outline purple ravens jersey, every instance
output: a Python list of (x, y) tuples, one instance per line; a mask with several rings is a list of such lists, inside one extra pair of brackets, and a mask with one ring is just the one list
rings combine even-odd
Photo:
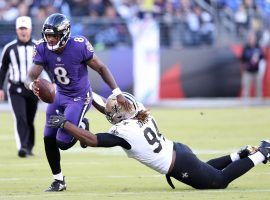
[(94, 54), (92, 46), (86, 38), (82, 36), (72, 36), (67, 43), (65, 48), (62, 52), (58, 54), (55, 52), (48, 49), (46, 44), (42, 39), (35, 47), (33, 62), (38, 65), (43, 65), (44, 69), (50, 72), (53, 76), (55, 82), (57, 86), (57, 92), (63, 95), (71, 97), (79, 97), (85, 95), (90, 89), (90, 82), (88, 76), (87, 66), (86, 62), (93, 58), (93, 54)]

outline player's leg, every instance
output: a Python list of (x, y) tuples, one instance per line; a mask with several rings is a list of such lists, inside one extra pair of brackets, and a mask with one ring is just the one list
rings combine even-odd
[(27, 121), (29, 129), (29, 137), (27, 149), (28, 153), (28, 155), (33, 155), (32, 150), (34, 146), (35, 142), (35, 132), (34, 121), (37, 110), (38, 104), (38, 99), (32, 92), (27, 90), (28, 91), (28, 95), (26, 103), (27, 117)]
[(9, 98), (15, 119), (14, 118), (16, 127), (15, 134), (16, 143), (18, 150), (18, 156), (21, 157), (26, 157), (27, 155), (27, 148), (29, 136), (29, 130), (27, 122), (27, 121), (26, 100), (22, 94), (22, 87), (17, 86), (15, 85), (11, 85), (9, 89)]
[(235, 160), (221, 171), (222, 177), (225, 186), (226, 185), (227, 185), (234, 180), (239, 177), (246, 173), (252, 168), (258, 164), (263, 162), (266, 163), (267, 161), (267, 156), (269, 151), (270, 153), (270, 143), (265, 141), (263, 141), (260, 146), (259, 148), (255, 147), (253, 147), (249, 145), (239, 150), (235, 156)]
[[(219, 170), (215, 168), (210, 165), (199, 160), (192, 152), (183, 150), (179, 144), (176, 147), (176, 158), (175, 165), (170, 175), (178, 180), (191, 186), (198, 189), (219, 189), (226, 188), (229, 183), (247, 172), (257, 164), (262, 162), (266, 160), (267, 152), (270, 152), (270, 142), (265, 145), (267, 146), (268, 144), (269, 148), (263, 147), (258, 149), (260, 150), (254, 154), (247, 157), (248, 158), (241, 159), (230, 164), (223, 170)], [(264, 150), (264, 154), (262, 153)]]
[(52, 172), (54, 181), (52, 183), (49, 187), (49, 188), (44, 191), (49, 192), (53, 192), (62, 191), (66, 189), (66, 185), (63, 174), (62, 175), (60, 160), (61, 158), (59, 149), (56, 142), (56, 139), (51, 137), (44, 137), (44, 141), (46, 156)]
[(251, 75), (248, 72), (244, 71), (242, 77), (242, 97), (246, 99), (250, 97), (250, 90), (252, 79)]
[[(60, 154), (59, 149), (66, 150), (73, 146), (76, 142), (76, 139), (65, 131), (61, 129), (52, 129), (45, 126), (45, 136), (44, 140), (45, 144), (46, 155), (52, 171), (54, 180), (50, 187), (45, 191), (49, 192), (53, 192), (62, 191), (66, 189), (66, 184), (61, 170), (60, 159)], [(46, 123), (50, 116), (57, 114), (56, 111), (63, 113), (70, 122), (78, 126), (86, 112), (89, 108), (89, 104), (83, 100), (79, 101), (73, 101), (73, 99), (67, 98), (63, 96), (58, 94), (56, 98), (55, 102), (61, 101), (65, 106), (65, 108), (57, 106), (55, 103), (49, 105), (47, 110), (46, 117)]]
[(223, 170), (222, 171), (223, 175), (226, 179), (228, 183), (232, 182), (234, 180), (247, 172), (253, 167), (259, 164), (259, 163), (263, 163), (266, 164), (270, 159), (270, 142), (265, 140), (263, 140), (258, 148), (256, 152), (243, 159), (234, 162), (227, 167)]
[(218, 182), (219, 186), (222, 179), (221, 175), (220, 170), (216, 169), (210, 165), (199, 160), (193, 152), (183, 146), (183, 144), (178, 143), (174, 145), (174, 148), (176, 152), (176, 158), (173, 170), (172, 171), (169, 175), (170, 176), (186, 184), (198, 189), (214, 188), (217, 187), (218, 186), (214, 186), (215, 182)]
[(254, 83), (255, 87), (256, 97), (260, 98), (262, 97), (263, 89), (263, 77), (259, 72), (256, 74), (254, 74), (254, 80), (255, 78)]
[(56, 110), (58, 110), (62, 113), (64, 109), (58, 104), (56, 102), (59, 102), (59, 95), (56, 95), (55, 100), (55, 103), (51, 104), (48, 105), (46, 113), (46, 120), (44, 132), (44, 143), (46, 156), (50, 167), (52, 172), (54, 181), (52, 183), (45, 191), (48, 192), (62, 191), (66, 189), (66, 185), (64, 179), (64, 177), (61, 170), (60, 159), (61, 159), (60, 152), (59, 148), (58, 148), (56, 140), (56, 136), (58, 129), (54, 128), (51, 128), (47, 127), (47, 122), (50, 116), (53, 115), (57, 115)]
[(222, 171), (215, 168), (208, 164), (203, 162), (196, 157), (197, 156), (192, 153), (188, 152), (181, 152), (176, 150), (177, 156), (176, 154), (176, 159), (174, 167), (172, 171), (171, 176), (180, 181), (197, 189), (219, 189), (226, 188), (228, 184), (227, 185), (227, 181), (223, 178)]
[(207, 164), (208, 164), (217, 169), (220, 170), (224, 168), (229, 165), (232, 161), (232, 160), (230, 155), (227, 155), (217, 158), (212, 159), (208, 161), (207, 160)]
[(220, 170), (223, 169), (233, 162), (238, 160), (241, 159), (245, 158), (250, 155), (254, 154), (257, 150), (257, 148), (250, 145), (248, 145), (235, 152), (234, 152), (229, 155), (224, 156), (217, 158), (212, 159), (208, 161), (207, 162), (207, 163), (215, 168)]

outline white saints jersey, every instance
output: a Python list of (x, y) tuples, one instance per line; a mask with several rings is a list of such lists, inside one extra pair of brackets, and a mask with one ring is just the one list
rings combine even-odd
[(172, 161), (173, 142), (165, 138), (160, 134), (158, 130), (155, 122), (152, 116), (150, 116), (147, 123), (143, 124), (138, 121), (133, 119), (125, 120), (111, 127), (109, 133), (117, 136), (122, 138), (126, 141), (131, 145), (131, 149), (129, 150), (123, 148), (129, 157), (133, 158), (137, 160), (162, 174), (167, 174)]

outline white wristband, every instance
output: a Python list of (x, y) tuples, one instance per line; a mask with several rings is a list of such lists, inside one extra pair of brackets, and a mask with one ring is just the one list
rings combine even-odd
[(119, 96), (117, 95), (122, 94), (122, 92), (118, 86), (117, 88), (115, 88), (112, 92), (115, 96)]
[(33, 83), (32, 81), (29, 85), (29, 89), (32, 90), (33, 88), (34, 81)]

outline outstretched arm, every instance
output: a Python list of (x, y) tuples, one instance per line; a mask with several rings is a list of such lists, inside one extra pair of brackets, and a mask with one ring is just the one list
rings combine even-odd
[(60, 113), (57, 115), (51, 115), (48, 122), (48, 126), (51, 128), (61, 128), (66, 130), (78, 140), (79, 140), (84, 144), (88, 146), (96, 147), (97, 145), (97, 139), (96, 135), (92, 133), (81, 128), (79, 128), (68, 121), (67, 120), (64, 115), (65, 114)]
[(115, 80), (113, 76), (110, 71), (104, 63), (94, 54), (92, 59), (91, 59), (87, 61), (87, 65), (97, 72), (99, 73), (102, 78), (108, 85), (112, 90), (113, 94), (115, 94), (118, 103), (122, 105), (127, 111), (131, 110), (132, 106), (129, 102), (130, 101), (126, 100), (121, 91), (117, 85)]
[(87, 61), (87, 65), (97, 72), (99, 73), (102, 78), (108, 85), (112, 90), (117, 88), (118, 87), (110, 71), (104, 63), (94, 54), (92, 59), (91, 59)]
[(119, 137), (108, 133), (102, 133), (94, 134), (81, 128), (79, 128), (66, 120), (65, 116), (61, 113), (57, 114), (59, 115), (52, 115), (49, 120), (48, 122), (48, 126), (52, 128), (60, 128), (65, 129), (68, 133), (72, 135), (78, 140), (82, 143), (88, 146), (95, 147), (109, 147), (120, 146), (124, 148), (129, 149), (131, 148), (130, 144), (122, 138)]
[(98, 143), (97, 136), (89, 131), (87, 131), (81, 128), (79, 128), (75, 126), (71, 123), (67, 121), (66, 121), (63, 126), (63, 128), (76, 138), (78, 140), (84, 144), (88, 146), (95, 147), (96, 147)]

